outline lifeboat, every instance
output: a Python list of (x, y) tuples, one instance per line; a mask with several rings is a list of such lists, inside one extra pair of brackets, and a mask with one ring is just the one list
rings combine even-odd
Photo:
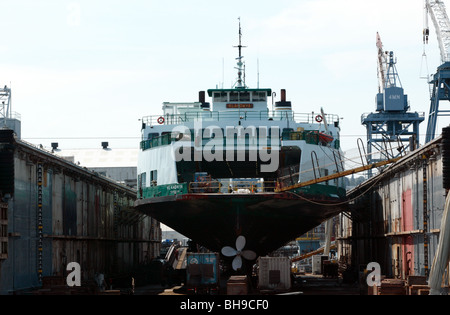
[(335, 139), (330, 135), (325, 133), (319, 132), (319, 138), (320, 142), (327, 144), (333, 141)]

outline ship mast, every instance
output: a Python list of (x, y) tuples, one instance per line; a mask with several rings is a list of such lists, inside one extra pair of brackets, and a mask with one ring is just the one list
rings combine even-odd
[[(242, 36), (240, 18), (241, 17), (238, 18), (239, 22), (239, 45), (237, 46), (232, 46), (239, 49), (239, 56), (240, 57), (236, 58), (237, 62), (237, 67), (234, 68), (238, 70), (238, 77), (237, 81), (235, 85), (236, 88), (246, 88), (245, 83), (245, 79), (243, 81), (242, 76), (244, 71), (244, 64), (242, 60), (243, 59), (242, 52), (242, 48), (246, 48), (248, 46), (242, 46), (242, 40), (241, 42)], [(245, 78), (245, 74), (244, 73), (244, 78)]]

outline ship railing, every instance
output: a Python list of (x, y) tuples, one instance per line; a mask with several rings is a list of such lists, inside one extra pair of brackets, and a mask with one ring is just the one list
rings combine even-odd
[(189, 193), (212, 193), (235, 194), (253, 194), (258, 193), (273, 192), (276, 187), (276, 181), (234, 181), (230, 184), (215, 180), (209, 181), (198, 181), (189, 183), (188, 189)]
[(189, 122), (204, 121), (224, 121), (233, 119), (246, 120), (257, 120), (280, 121), (293, 121), (297, 123), (302, 123), (311, 124), (321, 122), (323, 118), (326, 118), (327, 123), (334, 123), (339, 121), (339, 116), (334, 114), (326, 114), (325, 117), (318, 117), (322, 115), (313, 112), (309, 113), (296, 113), (293, 111), (253, 111), (240, 109), (242, 110), (230, 111), (202, 111), (188, 112), (181, 114), (173, 114), (155, 115), (147, 116), (142, 118), (143, 123), (150, 126), (161, 125), (175, 125)]
[(212, 180), (210, 181), (198, 181), (189, 183), (188, 189), (189, 193), (219, 193), (221, 189), (222, 185), (219, 181)]
[(7, 117), (6, 118), (6, 114), (2, 113), (4, 114), (0, 113), (2, 120), (4, 118), (6, 119), (21, 120), (21, 114), (17, 112), (13, 111), (12, 112), (11, 111)]

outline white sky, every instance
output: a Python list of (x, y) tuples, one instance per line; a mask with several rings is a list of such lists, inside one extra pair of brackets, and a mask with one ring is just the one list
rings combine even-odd
[[(22, 114), (22, 139), (49, 147), (51, 142), (58, 142), (61, 149), (101, 147), (101, 141), (108, 141), (111, 148), (137, 148), (140, 137), (140, 117), (162, 113), (162, 102), (197, 101), (199, 91), (214, 88), (224, 82), (224, 87), (230, 87), (236, 79), (235, 60), (238, 51), (231, 46), (238, 44), (238, 17), (241, 17), (246, 68), (246, 83), (251, 87), (257, 87), (257, 60), (260, 68), (260, 88), (272, 88), (278, 94), (284, 87), (296, 113), (324, 111), (341, 116), (341, 142), (344, 151), (357, 147), (357, 138), (365, 140), (366, 134), (360, 118), (363, 113), (375, 112), (375, 96), (378, 90), (376, 32), (380, 33), (385, 50), (392, 50), (398, 59), (397, 70), (413, 111), (428, 113), (430, 102), (428, 83), (419, 77), (427, 70), (421, 70), (422, 59), (423, 0), (257, 0), (230, 0), (226, 1), (186, 0), (157, 1), (141, 0), (126, 1), (2, 0), (0, 4), (0, 85), (12, 86), (12, 110)], [(436, 36), (430, 20), (430, 41), (426, 48), (429, 73), (434, 73), (440, 62)], [(420, 125), (421, 134), (425, 133), (427, 120)]]

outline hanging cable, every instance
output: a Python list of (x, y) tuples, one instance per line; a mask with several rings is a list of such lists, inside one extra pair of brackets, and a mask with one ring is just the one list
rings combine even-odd
[(375, 180), (373, 184), (372, 184), (364, 191), (360, 194), (351, 199), (344, 201), (336, 203), (322, 203), (315, 201), (312, 200), (302, 196), (297, 193), (290, 191), (286, 191), (286, 192), (294, 195), (310, 203), (322, 206), (337, 206), (347, 204), (354, 201), (367, 193), (377, 184), (381, 181), (382, 177), (380, 176), (379, 178)]

